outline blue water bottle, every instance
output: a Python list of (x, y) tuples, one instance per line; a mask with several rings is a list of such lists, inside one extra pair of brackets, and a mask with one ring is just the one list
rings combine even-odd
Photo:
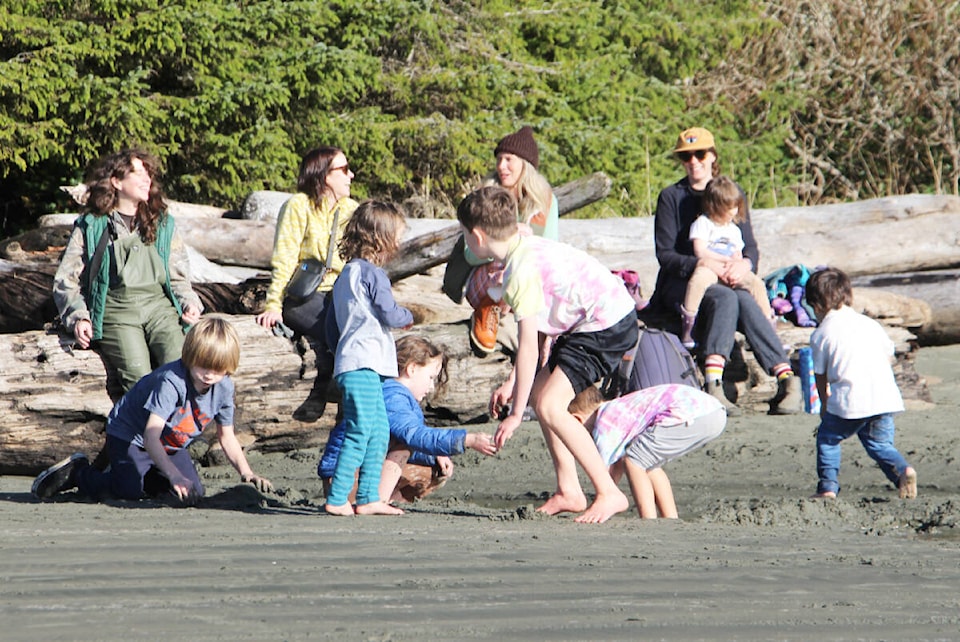
[(810, 347), (804, 347), (799, 349), (799, 374), (802, 388), (804, 403), (804, 409), (806, 413), (816, 414), (820, 414), (820, 401), (813, 368), (812, 351)]

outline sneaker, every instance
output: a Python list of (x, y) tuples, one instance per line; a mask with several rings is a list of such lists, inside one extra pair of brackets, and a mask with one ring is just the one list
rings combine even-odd
[(778, 391), (771, 409), (771, 413), (777, 415), (799, 414), (803, 408), (803, 396), (799, 376), (791, 375), (778, 382)]
[(904, 499), (912, 499), (917, 497), (917, 476), (916, 472), (912, 467), (908, 467), (900, 477), (898, 483), (899, 498)]
[(470, 337), (473, 345), (483, 352), (488, 353), (495, 351), (500, 318), (500, 306), (486, 296), (481, 303), (480, 307), (474, 310), (471, 322), (471, 328)]
[(38, 475), (31, 488), (31, 493), (39, 499), (45, 500), (59, 493), (76, 487), (75, 472), (79, 469), (90, 465), (87, 456), (81, 453), (74, 454), (58, 462)]
[(709, 381), (703, 390), (720, 401), (724, 408), (728, 417), (736, 417), (742, 415), (742, 410), (732, 402), (728, 400), (725, 394), (722, 381)]

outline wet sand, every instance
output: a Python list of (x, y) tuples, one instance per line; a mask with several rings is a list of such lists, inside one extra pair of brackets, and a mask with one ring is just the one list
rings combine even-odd
[(68, 494), (44, 504), (29, 496), (30, 477), (0, 477), (0, 640), (343, 640), (508, 639), (541, 640), (653, 639), (908, 640), (960, 639), (960, 346), (921, 349), (916, 368), (929, 382), (936, 405), (912, 407), (898, 418), (898, 446), (919, 473), (919, 499), (904, 502), (855, 441), (845, 443), (839, 500), (808, 500), (815, 489), (814, 416), (778, 417), (754, 414), (732, 419), (718, 440), (668, 466), (682, 520), (641, 522), (632, 510), (599, 526), (577, 525), (570, 516), (544, 517), (533, 510), (553, 489), (552, 468), (536, 423), (525, 424), (497, 458), (460, 455), (453, 479), (436, 494), (408, 507), (403, 517), (334, 518), (323, 514), (316, 451), (249, 456), (255, 469), (273, 479), (279, 493), (265, 496), (239, 483), (231, 468), (202, 469), (209, 496), (199, 508), (176, 508), (160, 502), (90, 504)]

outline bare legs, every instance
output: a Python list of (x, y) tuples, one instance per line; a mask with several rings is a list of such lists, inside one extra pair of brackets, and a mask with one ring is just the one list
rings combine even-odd
[[(614, 482), (589, 433), (566, 409), (574, 396), (573, 387), (561, 369), (557, 368), (551, 373), (548, 368), (542, 368), (534, 381), (532, 398), (555, 468), (557, 480), (557, 491), (537, 510), (549, 514), (585, 511), (574, 520), (580, 523), (601, 523), (618, 513), (628, 509), (630, 503)], [(588, 506), (585, 495), (580, 485), (576, 466), (578, 462), (589, 477), (596, 491), (594, 502)]]

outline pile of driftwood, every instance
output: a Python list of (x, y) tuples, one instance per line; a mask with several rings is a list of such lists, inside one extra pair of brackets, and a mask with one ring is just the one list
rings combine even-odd
[[(931, 288), (930, 302), (874, 287), (856, 289), (857, 305), (886, 324), (898, 347), (898, 374), (906, 398), (928, 400), (923, 382), (914, 373), (911, 360), (919, 338), (932, 342), (954, 341), (960, 334), (956, 272), (960, 258), (960, 198), (912, 196), (842, 205), (757, 211), (753, 215), (765, 272), (793, 263), (838, 265), (868, 285), (891, 279), (914, 283), (949, 273), (954, 277)], [(49, 328), (56, 315), (49, 292), (53, 274), (71, 223), (52, 216), (36, 229), (0, 245), (0, 344), (7, 357), (0, 378), (0, 405), (5, 421), (0, 428), (0, 473), (33, 473), (65, 454), (78, 450), (95, 454), (102, 444), (104, 420), (117, 393), (97, 352), (74, 349), (72, 339)], [(316, 384), (313, 352), (305, 341), (294, 343), (258, 327), (251, 316), (262, 309), (275, 221), (225, 218), (223, 210), (174, 203), (179, 228), (196, 252), (191, 258), (196, 287), (208, 310), (231, 314), (242, 339), (242, 358), (237, 380), (237, 425), (244, 443), (265, 450), (284, 451), (322, 446), (335, 414), (324, 383)], [(439, 290), (443, 266), (459, 229), (451, 220), (411, 221), (412, 235), (389, 268), (399, 301), (414, 310), (418, 331), (445, 345), (450, 359), (450, 384), (430, 401), (428, 413), (437, 423), (465, 423), (485, 420), (488, 394), (510, 370), (510, 347), (481, 359), (471, 351), (467, 338), (468, 307), (451, 303)], [(564, 220), (560, 239), (589, 251), (610, 267), (638, 270), (646, 292), (650, 291), (657, 271), (651, 219)], [(738, 381), (741, 403), (762, 411), (773, 392), (772, 379), (759, 372), (747, 349), (742, 349)], [(610, 182), (600, 174), (557, 188), (562, 213), (604, 197)], [(797, 346), (805, 344), (810, 330), (782, 326), (783, 341)], [(909, 294), (923, 295), (926, 290), (908, 284)], [(255, 276), (238, 276), (237, 265)]]

